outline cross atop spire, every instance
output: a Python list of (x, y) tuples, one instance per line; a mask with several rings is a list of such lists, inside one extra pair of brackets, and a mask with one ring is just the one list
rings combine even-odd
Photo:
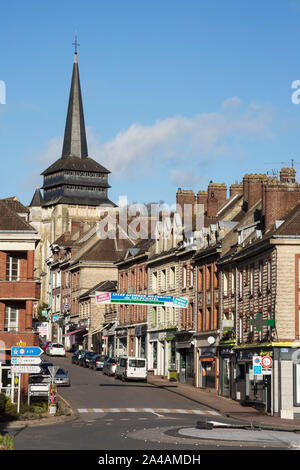
[(75, 61), (77, 61), (77, 49), (79, 45), (80, 47), (80, 45), (77, 40), (77, 30), (75, 33), (75, 42), (71, 44), (75, 46)]

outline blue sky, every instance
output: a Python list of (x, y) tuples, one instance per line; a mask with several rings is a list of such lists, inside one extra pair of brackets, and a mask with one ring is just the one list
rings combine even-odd
[(1, 4), (0, 52), (0, 79), (6, 83), (6, 105), (0, 105), (0, 140), (1, 178), (0, 197), (17, 195), (23, 203), (29, 204), (35, 188), (42, 185), (40, 173), (61, 155), (61, 144), (64, 130), (72, 68), (74, 32), (78, 30), (79, 50), (78, 56), (90, 155), (112, 171), (110, 197), (115, 202), (120, 195), (126, 195), (130, 201), (148, 202), (162, 200), (174, 204), (177, 188), (204, 190), (210, 180), (230, 184), (241, 180), (245, 173), (264, 173), (287, 165), (292, 158), (300, 164), (300, 106), (292, 103), (292, 82), (300, 78), (300, 0), (254, 1), (180, 0), (159, 0), (63, 1), (17, 0)]

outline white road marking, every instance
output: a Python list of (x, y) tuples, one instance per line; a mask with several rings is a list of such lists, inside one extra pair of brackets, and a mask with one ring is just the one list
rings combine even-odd
[(77, 411), (82, 414), (87, 413), (151, 413), (161, 417), (163, 415), (160, 413), (167, 414), (188, 414), (205, 415), (209, 415), (220, 416), (220, 413), (216, 412), (217, 411), (194, 409), (195, 410), (187, 409), (176, 409), (154, 408), (109, 408), (105, 409), (101, 408), (81, 408)]

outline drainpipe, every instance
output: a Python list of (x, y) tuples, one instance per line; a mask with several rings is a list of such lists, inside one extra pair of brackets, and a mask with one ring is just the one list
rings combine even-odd
[[(197, 333), (198, 323), (198, 283), (197, 268), (195, 265), (194, 270), (194, 275), (195, 283), (194, 281), (195, 287), (195, 304), (194, 302), (195, 308), (195, 322), (194, 329)], [(199, 370), (198, 363), (198, 356), (197, 352), (198, 350), (197, 345), (194, 350), (195, 357), (194, 364), (194, 375), (196, 379), (195, 382), (195, 386), (198, 387), (199, 382), (199, 378), (198, 374)]]
[(235, 326), (236, 330), (235, 332), (236, 344), (238, 344), (238, 319), (239, 321), (238, 308), (239, 304), (238, 299), (238, 270), (236, 266), (235, 271), (235, 311), (236, 309), (235, 316), (236, 314), (235, 322)]

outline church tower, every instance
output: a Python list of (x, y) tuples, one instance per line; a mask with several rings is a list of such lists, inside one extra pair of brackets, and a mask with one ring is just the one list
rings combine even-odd
[(107, 190), (111, 187), (108, 183), (108, 174), (111, 172), (94, 160), (89, 157), (87, 143), (82, 100), (77, 55), (77, 51), (75, 51), (75, 56), (66, 122), (62, 152), (61, 157), (42, 173), (44, 178), (43, 191), (44, 207), (55, 206), (59, 204), (65, 204), (91, 206), (107, 206), (114, 207), (114, 205), (108, 198)]
[(36, 189), (29, 207), (30, 213), (30, 222), (40, 234), (41, 241), (36, 251), (35, 262), (36, 276), (42, 275), (41, 301), (47, 303), (48, 276), (47, 261), (51, 254), (50, 245), (57, 239), (66, 232), (74, 233), (79, 227), (87, 229), (95, 225), (105, 213), (118, 211), (117, 207), (108, 197), (108, 190), (110, 186), (108, 182), (110, 171), (89, 156), (87, 142), (78, 65), (77, 54), (77, 39), (75, 45), (75, 54), (67, 115), (61, 156), (42, 173), (43, 179), (43, 185), (41, 189)]

